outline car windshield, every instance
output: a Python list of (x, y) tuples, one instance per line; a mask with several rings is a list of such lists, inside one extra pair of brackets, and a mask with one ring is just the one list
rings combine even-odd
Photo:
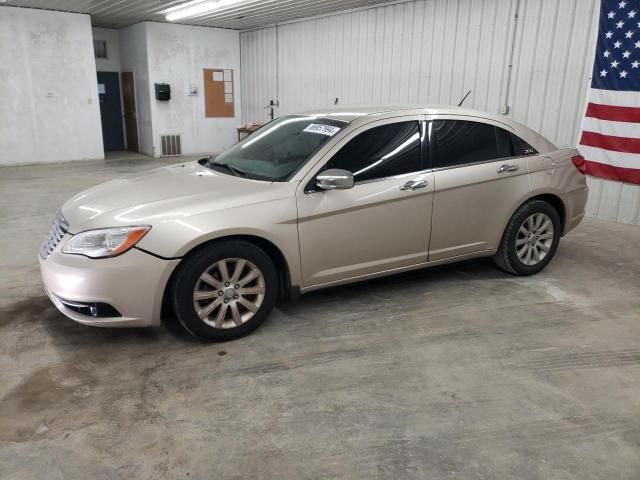
[(331, 138), (347, 125), (347, 123), (329, 119), (310, 116), (285, 116), (272, 121), (210, 161), (207, 166), (216, 170), (225, 171), (234, 175), (263, 180), (274, 181), (286, 181), (318, 150)]

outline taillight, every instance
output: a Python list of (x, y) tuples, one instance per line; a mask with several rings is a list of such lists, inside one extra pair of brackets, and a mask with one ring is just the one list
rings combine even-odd
[(586, 174), (586, 163), (585, 158), (581, 155), (577, 155), (572, 157), (572, 161), (574, 165), (579, 172), (583, 174)]

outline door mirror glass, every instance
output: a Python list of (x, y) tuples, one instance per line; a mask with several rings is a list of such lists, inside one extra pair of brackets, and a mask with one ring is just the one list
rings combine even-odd
[(327, 169), (316, 176), (316, 186), (321, 189), (325, 190), (340, 189), (351, 189), (354, 185), (354, 178), (351, 171), (340, 169)]

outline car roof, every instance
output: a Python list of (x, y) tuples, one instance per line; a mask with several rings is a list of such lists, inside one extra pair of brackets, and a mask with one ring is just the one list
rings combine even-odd
[(326, 118), (349, 123), (366, 123), (368, 118), (375, 117), (398, 116), (405, 112), (409, 115), (451, 115), (475, 117), (491, 121), (508, 126), (519, 136), (541, 152), (547, 152), (557, 149), (554, 145), (538, 133), (507, 116), (488, 113), (483, 111), (454, 106), (430, 105), (371, 105), (335, 106), (299, 112), (298, 115), (306, 115)]
[(362, 117), (399, 113), (406, 111), (418, 112), (419, 114), (442, 115), (464, 115), (475, 116), (494, 120), (505, 123), (509, 123), (509, 119), (503, 116), (494, 115), (489, 113), (457, 106), (425, 105), (358, 105), (321, 108), (299, 112), (300, 115), (316, 116), (349, 122), (351, 122)]

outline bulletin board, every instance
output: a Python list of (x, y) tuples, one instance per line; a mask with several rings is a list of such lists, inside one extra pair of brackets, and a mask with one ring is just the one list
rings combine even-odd
[(235, 91), (233, 77), (233, 70), (229, 69), (203, 69), (204, 83), (204, 91), (205, 113), (205, 118), (226, 117), (235, 117), (234, 103)]

